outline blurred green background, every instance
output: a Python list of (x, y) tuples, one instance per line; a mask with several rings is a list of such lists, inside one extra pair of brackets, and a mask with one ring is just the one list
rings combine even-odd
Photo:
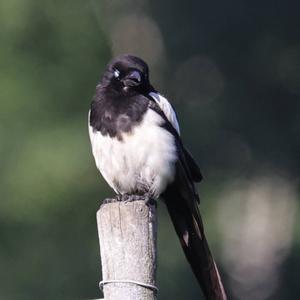
[[(193, 1), (107, 0), (70, 1), (0, 0), (0, 191), (0, 300), (55, 299), (84, 299), (101, 298), (98, 285), (101, 275), (95, 215), (101, 200), (112, 194), (96, 170), (90, 148), (87, 130), (87, 112), (97, 83), (107, 62), (115, 55), (128, 52), (139, 55), (149, 63), (153, 85), (169, 98), (176, 107), (181, 125), (183, 140), (200, 164), (205, 178), (200, 186), (201, 208), (210, 245), (221, 270), (230, 299), (297, 299), (300, 292), (299, 278), (300, 259), (299, 198), (300, 136), (300, 4), (295, 1), (254, 1), (232, 0)], [(159, 299), (200, 299), (202, 295), (183, 255), (163, 205), (159, 203)]]

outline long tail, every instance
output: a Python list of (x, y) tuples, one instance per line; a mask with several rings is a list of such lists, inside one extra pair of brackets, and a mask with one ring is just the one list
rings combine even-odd
[(203, 226), (200, 213), (196, 201), (192, 207), (176, 193), (173, 193), (164, 195), (164, 199), (171, 218), (185, 254), (198, 281), (207, 300), (226, 300), (227, 298), (218, 270), (215, 262), (210, 252), (206, 238), (204, 234)]

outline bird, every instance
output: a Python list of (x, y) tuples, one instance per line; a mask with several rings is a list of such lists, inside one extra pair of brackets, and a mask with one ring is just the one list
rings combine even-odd
[(107, 183), (115, 192), (119, 200), (131, 201), (139, 199), (162, 199), (166, 206), (186, 257), (206, 299), (211, 300), (223, 300), (227, 299), (218, 269), (210, 251), (204, 232), (202, 220), (198, 206), (199, 202), (199, 196), (195, 184), (202, 180), (202, 175), (200, 169), (190, 153), (185, 147), (182, 142), (177, 115), (171, 103), (151, 85), (149, 75), (149, 67), (143, 59), (131, 54), (123, 54), (111, 60), (104, 71), (91, 104), (88, 116), (88, 126), (92, 152), (98, 169)]

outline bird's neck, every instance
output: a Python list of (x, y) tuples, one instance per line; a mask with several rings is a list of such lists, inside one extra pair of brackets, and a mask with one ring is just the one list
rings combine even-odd
[(104, 135), (108, 135), (112, 137), (120, 137), (122, 133), (131, 131), (133, 127), (141, 121), (147, 109), (149, 100), (136, 92), (134, 93), (128, 92), (124, 93), (120, 93), (117, 91), (108, 87), (98, 86), (95, 97), (91, 107), (90, 124), (95, 130), (99, 131)]

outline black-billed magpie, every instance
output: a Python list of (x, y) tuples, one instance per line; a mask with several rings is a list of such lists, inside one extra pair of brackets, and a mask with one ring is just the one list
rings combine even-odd
[(135, 56), (126, 54), (116, 58), (109, 63), (97, 88), (89, 113), (89, 132), (93, 154), (97, 167), (106, 181), (121, 198), (128, 199), (137, 195), (149, 199), (156, 199), (160, 197), (164, 200), (186, 256), (199, 283), (207, 299), (226, 299), (226, 295), (215, 263), (209, 249), (204, 233), (201, 216), (198, 208), (199, 198), (194, 182), (200, 182), (202, 178), (200, 170), (193, 158), (183, 145), (180, 136), (180, 130), (175, 111), (167, 99), (156, 91), (150, 83), (148, 66), (143, 60)]

